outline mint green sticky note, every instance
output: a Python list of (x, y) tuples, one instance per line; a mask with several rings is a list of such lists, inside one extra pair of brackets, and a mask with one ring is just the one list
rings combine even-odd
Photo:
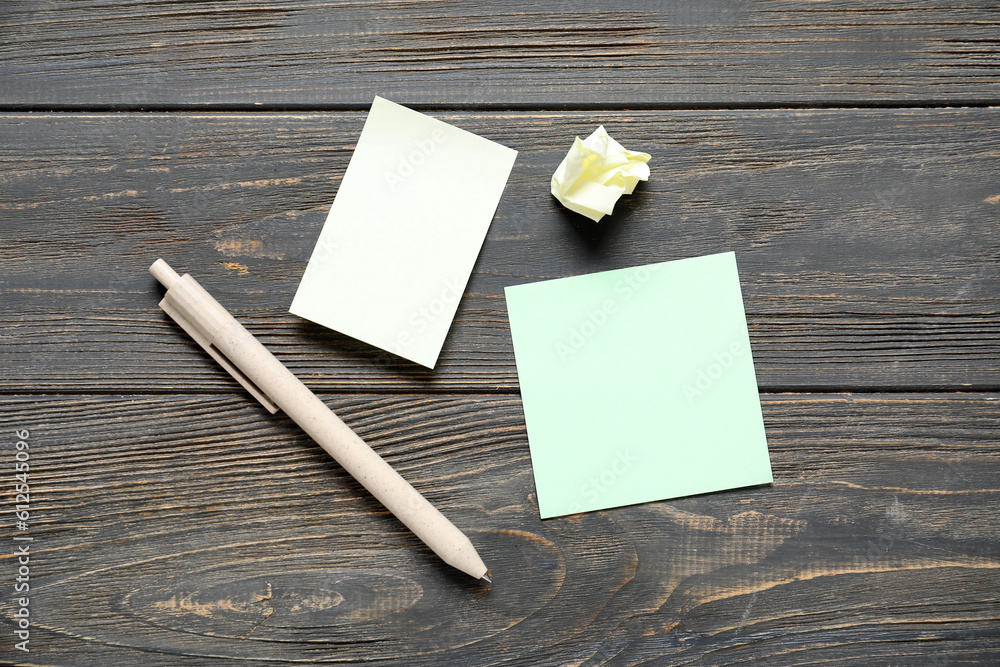
[(735, 256), (732, 252), (508, 287), (505, 292), (540, 513), (544, 518), (773, 482)]

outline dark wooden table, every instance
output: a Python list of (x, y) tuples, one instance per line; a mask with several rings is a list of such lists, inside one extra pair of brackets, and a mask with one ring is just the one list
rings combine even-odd
[[(0, 8), (0, 481), (2, 509), (0, 662), (37, 665), (183, 665), (321, 663), (396, 665), (601, 665), (738, 664), (951, 665), (1000, 662), (1000, 107), (1000, 19), (996, 3), (692, 0), (610, 3), (602, 11), (567, 2), (437, 2), (5, 0)], [(539, 521), (503, 292), (506, 285), (730, 250), (737, 252), (775, 479), (773, 485)], [(427, 371), (286, 312), (374, 96), (381, 95), (517, 149), (520, 154), (435, 371)], [(411, 482), (470, 534), (496, 576), (488, 591), (442, 564), (286, 417), (271, 417), (156, 307), (162, 291), (146, 270), (158, 256), (191, 273)], [(652, 153), (652, 178), (598, 226), (563, 210), (548, 193), (548, 179), (573, 139), (602, 123), (628, 147)], [(30, 516), (17, 527), (17, 431), (28, 431)], [(30, 613), (28, 654), (15, 648), (21, 608)]]

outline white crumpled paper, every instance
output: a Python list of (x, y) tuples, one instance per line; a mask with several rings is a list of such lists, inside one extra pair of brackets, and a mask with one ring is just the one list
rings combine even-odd
[(650, 154), (627, 150), (606, 133), (604, 126), (600, 126), (584, 140), (576, 137), (573, 145), (554, 173), (551, 182), (551, 192), (564, 206), (595, 221), (612, 212), (615, 204), (622, 194), (631, 194), (638, 182), (648, 180)]

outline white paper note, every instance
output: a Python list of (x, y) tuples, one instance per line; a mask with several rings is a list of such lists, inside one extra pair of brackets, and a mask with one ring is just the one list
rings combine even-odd
[(376, 96), (324, 226), (289, 311), (432, 369), (435, 365), (517, 155), (514, 150)]

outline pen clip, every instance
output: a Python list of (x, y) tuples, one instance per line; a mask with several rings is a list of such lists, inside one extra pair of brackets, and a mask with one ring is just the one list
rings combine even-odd
[(197, 327), (184, 316), (182, 308), (176, 307), (170, 289), (158, 305), (179, 325), (232, 376), (246, 389), (273, 415), (280, 409), (274, 402), (237, 367), (208, 340)]

